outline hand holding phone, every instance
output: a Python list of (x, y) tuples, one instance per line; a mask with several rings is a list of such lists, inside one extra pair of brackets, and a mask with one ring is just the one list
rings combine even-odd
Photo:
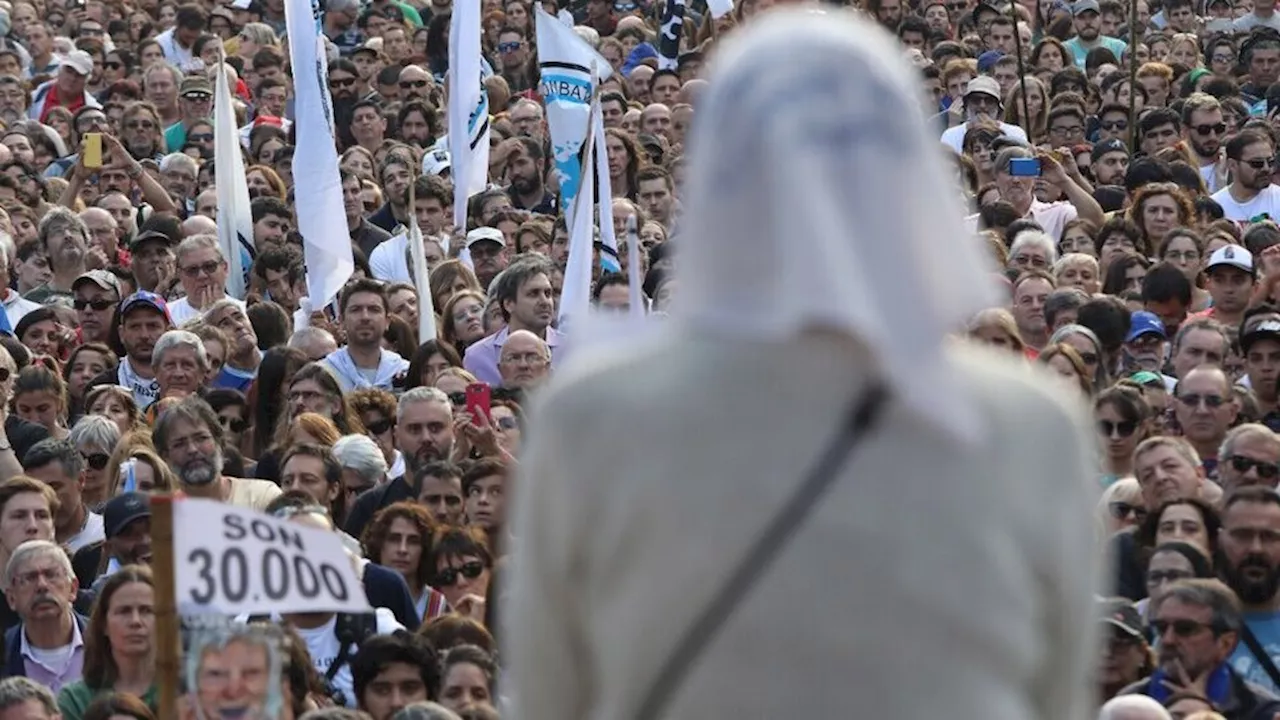
[(102, 133), (92, 132), (84, 134), (82, 152), (82, 162), (85, 168), (92, 169), (100, 169), (102, 166)]
[(1033, 158), (1010, 158), (1008, 165), (1008, 172), (1010, 176), (1017, 177), (1039, 177), (1041, 174), (1041, 162), (1039, 158), (1031, 157)]
[(491, 397), (491, 387), (484, 383), (474, 383), (468, 385), (466, 389), (466, 408), (471, 414), (473, 421), (478, 427), (483, 425), (490, 419)]

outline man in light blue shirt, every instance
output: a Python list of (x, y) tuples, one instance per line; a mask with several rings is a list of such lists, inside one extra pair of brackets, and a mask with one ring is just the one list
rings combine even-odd
[(1064, 43), (1074, 55), (1076, 65), (1083, 70), (1088, 52), (1098, 47), (1104, 47), (1112, 51), (1118, 60), (1122, 58), (1126, 43), (1118, 39), (1101, 35), (1102, 21), (1098, 0), (1080, 0), (1072, 7), (1076, 36)]

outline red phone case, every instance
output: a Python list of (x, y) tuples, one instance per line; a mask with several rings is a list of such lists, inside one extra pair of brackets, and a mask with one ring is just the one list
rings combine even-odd
[(483, 412), (486, 421), (490, 417), (491, 397), (491, 389), (487, 384), (477, 383), (469, 385), (466, 389), (466, 408), (472, 415), (474, 421), (478, 424), (480, 420), (479, 412)]

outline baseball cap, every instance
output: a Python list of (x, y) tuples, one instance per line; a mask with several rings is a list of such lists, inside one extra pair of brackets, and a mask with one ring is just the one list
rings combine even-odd
[(138, 492), (127, 492), (114, 497), (106, 503), (103, 510), (104, 532), (108, 539), (118, 536), (130, 523), (142, 518), (149, 518), (151, 514), (148, 495)]
[(1154, 333), (1163, 339), (1167, 338), (1163, 321), (1154, 313), (1147, 311), (1137, 311), (1131, 314), (1130, 323), (1130, 328), (1125, 338), (1126, 344), (1144, 335)]
[(100, 269), (96, 269), (87, 272), (79, 276), (73, 281), (72, 288), (73, 290), (84, 282), (90, 282), (105, 290), (113, 291), (119, 296), (122, 292), (119, 278), (111, 272)]
[(141, 232), (136, 236), (132, 240), (129, 244), (129, 248), (131, 252), (136, 250), (145, 242), (151, 240), (159, 240), (169, 245), (176, 245), (175, 239), (166, 233), (156, 229), (150, 229)]
[(486, 241), (495, 242), (504, 247), (505, 247), (505, 239), (501, 231), (495, 228), (489, 227), (481, 227), (468, 232), (466, 236), (466, 246), (468, 249), (477, 243)]
[(1208, 272), (1215, 267), (1227, 266), (1236, 268), (1252, 275), (1254, 271), (1253, 255), (1243, 247), (1235, 245), (1226, 245), (1213, 252), (1205, 268)]
[(1124, 142), (1115, 138), (1101, 142), (1094, 146), (1090, 155), (1091, 161), (1095, 162), (1108, 153), (1117, 152), (1124, 152), (1127, 156), (1129, 153), (1128, 149)]
[(366, 52), (371, 53), (376, 56), (382, 53), (382, 42), (380, 38), (371, 38), (356, 48), (352, 53), (353, 55), (362, 52)]
[(1127, 600), (1118, 598), (1099, 601), (1098, 605), (1099, 619), (1103, 624), (1108, 624), (1135, 638), (1141, 638), (1143, 625), (1141, 616), (1135, 605)]
[(985, 76), (979, 76), (970, 81), (966, 88), (965, 97), (976, 94), (984, 94), (994, 98), (999, 102), (1002, 96), (1000, 90), (999, 84), (992, 78)]
[(161, 312), (165, 316), (167, 323), (172, 324), (166, 302), (162, 296), (145, 290), (140, 290), (125, 299), (122, 303), (120, 309), (121, 320), (132, 310), (140, 308), (146, 308)]
[(449, 152), (444, 149), (435, 149), (424, 153), (422, 163), (422, 173), (425, 175), (440, 175), (451, 168), (451, 160)]
[(80, 75), (85, 76), (90, 75), (93, 69), (93, 59), (88, 53), (82, 50), (74, 50), (63, 57), (62, 64), (68, 66)]
[(1004, 56), (1004, 52), (997, 50), (991, 50), (981, 53), (977, 60), (977, 69), (979, 73), (986, 73)]
[(1078, 16), (1086, 12), (1100, 13), (1100, 7), (1097, 0), (1079, 0), (1071, 7), (1073, 16)]
[(1251, 317), (1246, 320), (1243, 331), (1240, 336), (1240, 347), (1247, 353), (1253, 343), (1263, 339), (1280, 340), (1280, 315), (1274, 313), (1266, 312)]
[(972, 12), (972, 16), (975, 21), (977, 21), (979, 14), (985, 11), (997, 14), (1003, 14), (1001, 10), (993, 0), (980, 0)]
[(184, 97), (191, 95), (195, 95), (212, 96), (213, 90), (208, 78), (201, 75), (191, 75), (183, 78), (179, 90), (179, 96)]

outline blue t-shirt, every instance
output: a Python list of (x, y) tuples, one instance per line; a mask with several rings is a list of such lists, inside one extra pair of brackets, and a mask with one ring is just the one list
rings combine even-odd
[(252, 373), (234, 368), (228, 365), (224, 364), (212, 384), (216, 388), (234, 389), (246, 394), (256, 376), (256, 372)]
[[(1257, 639), (1263, 649), (1275, 664), (1280, 665), (1280, 612), (1265, 612), (1261, 613), (1244, 613), (1244, 620)], [(1261, 664), (1241, 639), (1228, 661), (1233, 668), (1244, 680), (1262, 687), (1273, 693), (1280, 690), (1268, 675)]]

